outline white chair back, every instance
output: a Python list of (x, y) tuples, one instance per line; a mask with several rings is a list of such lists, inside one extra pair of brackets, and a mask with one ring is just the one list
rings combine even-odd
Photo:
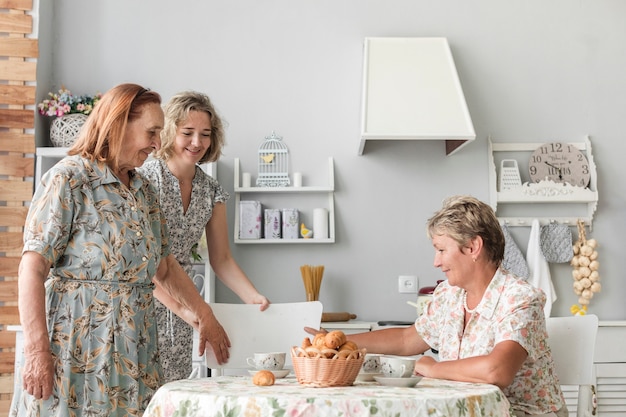
[(290, 350), (293, 345), (301, 345), (303, 339), (309, 335), (304, 331), (304, 327), (320, 328), (323, 305), (318, 301), (310, 302), (286, 303), (274, 303), (266, 310), (261, 312), (258, 305), (238, 304), (212, 303), (211, 306), (216, 317), (226, 331), (231, 342), (229, 362), (221, 365), (216, 362), (213, 352), (207, 351), (206, 358), (207, 365), (212, 371), (212, 375), (219, 374), (221, 369), (243, 369), (250, 368), (245, 359), (252, 356), (254, 352), (263, 352), (282, 351), (287, 353), (286, 367), (291, 367)]
[(557, 375), (561, 385), (573, 385), (578, 386), (578, 400), (576, 406), (577, 416), (591, 416), (591, 410), (595, 407), (592, 395), (591, 386), (595, 384), (595, 376), (593, 370), (594, 352), (598, 327), (598, 316), (589, 314), (581, 316), (559, 317), (551, 317), (546, 320), (548, 339), (548, 343), (551, 349)]

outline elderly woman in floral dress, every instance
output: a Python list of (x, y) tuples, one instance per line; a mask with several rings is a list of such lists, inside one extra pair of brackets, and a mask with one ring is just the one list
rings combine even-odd
[(160, 95), (135, 84), (122, 84), (108, 91), (96, 106), (76, 142), (66, 157), (46, 173), (35, 193), (25, 225), (23, 254), (19, 268), (19, 311), (24, 334), (24, 353), (9, 416), (140, 416), (160, 384), (161, 377), (153, 296), (153, 279), (191, 314), (200, 331), (200, 350), (211, 349), (220, 363), (227, 361), (230, 342), (224, 330), (176, 260), (170, 253), (166, 221), (158, 203), (158, 194), (151, 184), (134, 170), (161, 144), (160, 135), (164, 122)]

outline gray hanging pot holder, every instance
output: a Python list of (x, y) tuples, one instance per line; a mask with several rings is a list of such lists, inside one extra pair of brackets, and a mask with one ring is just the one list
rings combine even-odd
[(564, 224), (552, 223), (541, 227), (540, 236), (540, 242), (541, 250), (547, 262), (552, 263), (565, 263), (570, 261), (573, 257), (572, 238), (570, 227)]
[(521, 251), (513, 239), (506, 225), (505, 224), (501, 226), (504, 235), (505, 241), (504, 258), (502, 264), (502, 268), (514, 274), (523, 279), (528, 279), (530, 274), (528, 265)]

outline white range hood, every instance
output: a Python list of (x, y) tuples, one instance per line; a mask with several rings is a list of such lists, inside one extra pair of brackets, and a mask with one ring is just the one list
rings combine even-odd
[(476, 136), (449, 46), (446, 38), (391, 38), (371, 37), (365, 39), (364, 52), (361, 141), (358, 153), (362, 156), (367, 140), (444, 140), (446, 144), (446, 154), (450, 155)]

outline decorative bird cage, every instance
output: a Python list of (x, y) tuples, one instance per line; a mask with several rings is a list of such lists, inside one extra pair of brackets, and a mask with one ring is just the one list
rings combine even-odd
[(260, 187), (281, 187), (288, 186), (290, 183), (288, 172), (289, 166), (289, 154), (287, 146), (283, 142), (281, 137), (272, 132), (270, 136), (265, 137), (264, 141), (260, 146), (258, 150), (259, 157), (258, 168), (258, 176), (255, 184)]

